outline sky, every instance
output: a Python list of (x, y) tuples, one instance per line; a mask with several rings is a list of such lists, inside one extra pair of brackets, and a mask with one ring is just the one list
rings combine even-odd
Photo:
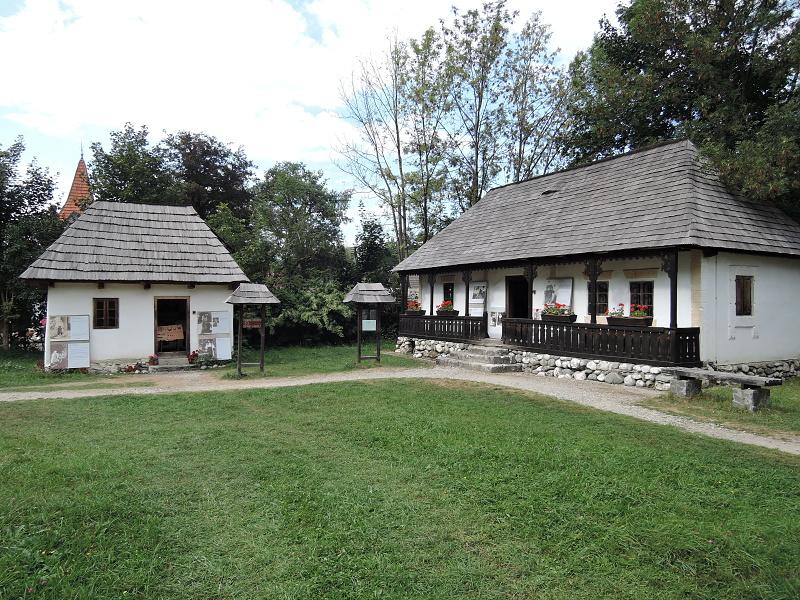
[[(4, 86), (0, 96), (0, 146), (7, 146), (22, 134), (27, 147), (26, 161), (34, 157), (58, 176), (57, 202), (64, 202), (83, 144), (87, 161), (91, 161), (90, 144), (98, 141), (108, 148), (108, 132), (121, 129), (125, 122), (147, 126), (155, 142), (166, 132), (185, 130), (208, 133), (235, 147), (242, 146), (261, 172), (278, 161), (300, 161), (324, 172), (330, 186), (343, 191), (357, 185), (336, 166), (337, 147), (354, 132), (341, 115), (340, 82), (348, 80), (360, 58), (378, 55), (385, 49), (388, 37), (412, 38), (449, 15), (453, 3), (462, 11), (481, 4), (471, 0), (405, 0), (401, 2), (367, 0), (0, 0), (0, 56), (4, 56)], [(542, 21), (551, 25), (553, 46), (561, 49), (560, 60), (565, 63), (590, 44), (603, 14), (612, 17), (617, 0), (509, 0), (509, 7), (520, 11), (520, 24), (534, 9), (542, 11)], [(355, 235), (358, 198), (371, 207), (370, 199), (357, 193), (348, 214), (355, 220), (344, 227), (345, 242), (352, 245)]]

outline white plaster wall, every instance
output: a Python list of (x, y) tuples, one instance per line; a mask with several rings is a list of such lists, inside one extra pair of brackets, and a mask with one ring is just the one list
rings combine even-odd
[[(796, 304), (800, 297), (800, 260), (795, 259), (728, 253), (702, 258), (701, 277), (702, 284), (701, 339), (701, 360), (728, 364), (767, 361), (800, 357), (800, 320), (797, 316)], [(754, 276), (753, 317), (735, 317), (735, 290), (733, 282), (736, 274)]]
[[(603, 273), (599, 280), (609, 280), (609, 305), (613, 306), (621, 302), (625, 304), (627, 313), (630, 301), (629, 283), (638, 279), (627, 276), (625, 270), (645, 271), (640, 279), (654, 280), (654, 326), (668, 327), (670, 318), (670, 283), (668, 275), (661, 269), (661, 258), (643, 258), (639, 259), (609, 260), (602, 264)], [(588, 299), (587, 277), (583, 273), (586, 267), (581, 263), (552, 266), (539, 266), (533, 289), (533, 308), (540, 311), (543, 307), (546, 279), (573, 277), (573, 308), (580, 322), (590, 322)], [(523, 268), (509, 269), (494, 269), (472, 272), (472, 281), (488, 281), (487, 311), (505, 310), (505, 276), (524, 275)], [(678, 270), (678, 327), (691, 327), (691, 277), (689, 252), (680, 252)], [(454, 307), (464, 315), (464, 286), (460, 273), (439, 273), (434, 286), (434, 307), (443, 301), (444, 294), (443, 281), (454, 281)], [(421, 307), (430, 314), (429, 287), (425, 275), (421, 276)], [(489, 336), (498, 340), (501, 336), (501, 327), (489, 327)], [(605, 323), (605, 317), (598, 316), (598, 323)]]
[[(90, 329), (90, 360), (141, 359), (154, 353), (154, 298), (159, 297), (189, 297), (189, 339), (190, 351), (198, 348), (198, 337), (195, 319), (197, 311), (228, 311), (232, 321), (233, 307), (223, 302), (232, 293), (226, 285), (198, 286), (192, 289), (184, 285), (153, 284), (150, 289), (146, 289), (140, 284), (107, 284), (100, 290), (96, 284), (70, 283), (58, 283), (48, 289), (47, 315), (89, 315), (91, 327), (93, 308), (93, 298), (119, 298), (119, 329)], [(49, 360), (49, 343), (46, 335), (45, 360)]]

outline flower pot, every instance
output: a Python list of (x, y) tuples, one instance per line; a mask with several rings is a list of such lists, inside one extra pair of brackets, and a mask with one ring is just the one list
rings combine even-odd
[(406, 310), (404, 314), (406, 315), (413, 316), (421, 316), (425, 315), (426, 310)]
[(557, 315), (551, 314), (541, 314), (541, 320), (546, 321), (554, 322), (571, 323), (575, 322), (577, 318), (576, 314)]
[(459, 311), (457, 310), (437, 310), (436, 313), (439, 316), (457, 316), (459, 315)]
[(607, 316), (607, 323), (609, 326), (630, 327), (651, 327), (653, 320), (653, 316), (641, 317), (615, 316)]

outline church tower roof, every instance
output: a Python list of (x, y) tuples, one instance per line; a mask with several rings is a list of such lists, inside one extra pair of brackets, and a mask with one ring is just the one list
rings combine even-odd
[(82, 210), (81, 208), (87, 201), (91, 202), (91, 194), (89, 188), (87, 167), (81, 152), (81, 157), (78, 163), (76, 170), (67, 199), (64, 205), (59, 212), (59, 218), (64, 220), (75, 214), (80, 214)]

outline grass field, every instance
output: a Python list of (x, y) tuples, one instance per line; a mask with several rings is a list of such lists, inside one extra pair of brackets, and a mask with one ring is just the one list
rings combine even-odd
[(800, 378), (792, 378), (784, 381), (783, 385), (770, 388), (771, 392), (771, 401), (770, 408), (757, 411), (752, 413), (743, 409), (735, 408), (732, 403), (732, 389), (728, 387), (716, 387), (707, 389), (700, 396), (690, 399), (667, 395), (659, 398), (646, 400), (642, 404), (662, 411), (691, 417), (698, 420), (710, 421), (727, 426), (759, 433), (781, 436), (781, 434), (800, 435)]
[(800, 590), (800, 461), (793, 457), (682, 433), (676, 430), (503, 389), (464, 384), (388, 380), (267, 390), (23, 402), (0, 405), (0, 597), (103, 598), (111, 597), (230, 598), (406, 598), (797, 598)]
[(59, 373), (46, 373), (37, 368), (37, 361), (42, 360), (42, 352), (0, 351), (0, 389), (28, 386), (39, 386), (57, 383), (75, 382), (85, 380), (90, 380), (97, 377), (96, 375), (86, 374), (74, 371)]
[[(380, 366), (373, 360), (368, 360), (358, 363), (356, 359), (356, 345), (348, 345), (305, 347), (295, 346), (287, 347), (267, 348), (265, 355), (265, 377), (280, 377), (299, 376), (317, 373), (330, 373), (379, 367), (421, 367), (430, 366), (430, 362), (415, 359), (407, 354), (394, 354), (395, 344), (390, 341), (385, 341), (382, 346), (381, 361)], [(243, 353), (243, 363), (257, 363), (259, 359), (257, 350), (248, 350)], [(249, 377), (261, 377), (257, 367), (243, 367), (243, 373)], [(224, 377), (235, 377), (235, 364), (231, 366), (220, 374)], [(374, 355), (375, 345), (365, 346), (362, 352), (366, 355)]]

